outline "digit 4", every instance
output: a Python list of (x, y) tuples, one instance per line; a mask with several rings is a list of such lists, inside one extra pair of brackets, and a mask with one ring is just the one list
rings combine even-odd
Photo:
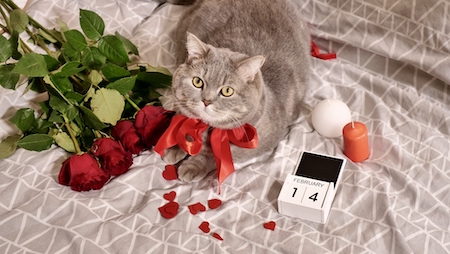
[(313, 202), (315, 202), (319, 199), (317, 199), (319, 193), (317, 191), (316, 193), (310, 196), (309, 199), (313, 200)]

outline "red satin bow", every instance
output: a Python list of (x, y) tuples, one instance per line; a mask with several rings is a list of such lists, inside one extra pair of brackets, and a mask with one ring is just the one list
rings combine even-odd
[(319, 49), (315, 42), (311, 40), (311, 56), (324, 60), (336, 59), (336, 54), (334, 53), (325, 54), (321, 54)]
[[(258, 144), (257, 132), (255, 128), (248, 124), (230, 130), (214, 128), (211, 133), (210, 138), (211, 146), (214, 156), (218, 173), (219, 189), (220, 194), (220, 184), (235, 170), (230, 147), (230, 142), (242, 148), (256, 148)], [(201, 151), (202, 145), (202, 133), (210, 127), (198, 119), (188, 118), (182, 115), (175, 115), (172, 119), (170, 125), (161, 137), (153, 149), (163, 157), (165, 149), (178, 145), (182, 149), (189, 154), (195, 156)]]

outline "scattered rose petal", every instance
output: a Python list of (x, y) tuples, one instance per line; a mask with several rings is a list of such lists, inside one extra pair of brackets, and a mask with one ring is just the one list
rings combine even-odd
[(264, 228), (268, 229), (273, 231), (274, 230), (276, 226), (276, 222), (272, 221), (269, 222), (265, 223), (264, 224)]
[(172, 191), (163, 195), (163, 198), (169, 201), (174, 201), (174, 200), (176, 196), (176, 192), (174, 191)]
[(210, 222), (205, 221), (201, 223), (199, 227), (204, 233), (208, 233), (210, 232), (209, 223)]
[(167, 165), (166, 164), (165, 169), (162, 174), (163, 178), (167, 180), (174, 180), (178, 179), (177, 170), (177, 168), (173, 165)]
[(208, 207), (211, 209), (215, 209), (219, 207), (222, 203), (222, 201), (218, 199), (210, 199), (212, 200), (208, 200)]
[(188, 207), (190, 211), (190, 213), (194, 215), (198, 213), (198, 211), (206, 211), (206, 207), (202, 204), (199, 201), (198, 203), (190, 205)]
[(213, 233), (213, 237), (221, 241), (223, 241), (223, 238), (217, 233)]
[(158, 208), (161, 214), (161, 216), (167, 219), (170, 219), (176, 216), (178, 212), (179, 206), (179, 204), (175, 202), (171, 201), (163, 206)]

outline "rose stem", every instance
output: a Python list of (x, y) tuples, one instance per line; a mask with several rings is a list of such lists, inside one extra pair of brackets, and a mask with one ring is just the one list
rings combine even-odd
[[(2, 16), (6, 23), (7, 29), (10, 31), (12, 31), (12, 28), (8, 17), (4, 11), (3, 8), (0, 7), (0, 11)], [(6, 5), (5, 7), (3, 1), (1, 4), (6, 10)], [(3, 29), (5, 30), (4, 27)]]
[(133, 107), (134, 108), (138, 111), (140, 110), (140, 107), (137, 105), (136, 104), (129, 96), (127, 93), (125, 96), (124, 94), (124, 96), (128, 103), (130, 103)]
[[(2, 29), (6, 32), (10, 34), (12, 34), (13, 29), (12, 28), (8, 17), (4, 11), (3, 8), (0, 7), (0, 11), (2, 16), (6, 23), (6, 27), (2, 25), (0, 25)], [(34, 41), (39, 44), (39, 46), (45, 50), (49, 55), (52, 55), (46, 46), (41, 43), (28, 28), (26, 28), (26, 32), (32, 37), (33, 41)], [(21, 42), (21, 47), (22, 45), (24, 51), (27, 52), (32, 52), (32, 51), (24, 41), (19, 37), (19, 39)], [(1, 2), (1, 5), (6, 9), (9, 11), (7, 7), (8, 7), (12, 8), (6, 4), (7, 3)]]
[[(46, 33), (50, 35), (51, 35), (51, 33), (48, 29), (44, 27), (38, 22), (28, 15), (28, 16), (30, 23), (31, 24), (36, 28), (43, 30)], [(12, 9), (21, 9), (12, 1), (8, 0), (4, 1), (6, 2), (5, 4)], [(56, 38), (55, 37), (53, 38), (61, 44), (65, 42), (58, 39), (60, 38)], [(4, 2), (2, 1), (1, 1), (2, 3)]]
[(74, 134), (71, 126), (69, 121), (65, 115), (63, 115), (64, 120), (64, 124), (68, 131), (73, 143), (74, 143), (75, 151), (76, 149), (77, 154), (81, 154), (82, 152), (82, 151), (78, 142)]

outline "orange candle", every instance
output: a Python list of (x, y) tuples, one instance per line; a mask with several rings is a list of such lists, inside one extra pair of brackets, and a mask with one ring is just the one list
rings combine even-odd
[(366, 160), (369, 156), (370, 152), (368, 138), (368, 134), (367, 127), (363, 123), (357, 122), (351, 122), (344, 126), (343, 130), (344, 144), (344, 153), (348, 158), (354, 162), (360, 162)]

